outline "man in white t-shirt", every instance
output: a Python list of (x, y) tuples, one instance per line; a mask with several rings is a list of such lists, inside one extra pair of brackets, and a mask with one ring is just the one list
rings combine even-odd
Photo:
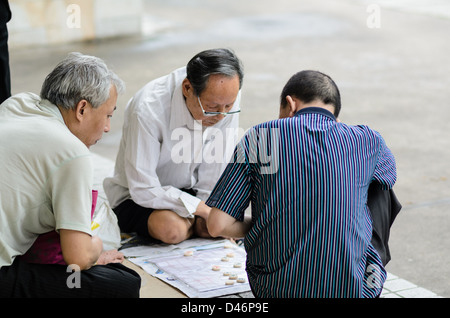
[(147, 236), (172, 244), (185, 240), (193, 235), (209, 236), (204, 222), (208, 217), (210, 209), (205, 202), (231, 155), (237, 140), (240, 106), (240, 91), (243, 80), (243, 68), (241, 62), (233, 52), (227, 49), (213, 49), (200, 52), (191, 59), (186, 66), (176, 70), (167, 75), (151, 81), (135, 94), (128, 104), (125, 113), (123, 132), (115, 167), (114, 175), (104, 180), (104, 188), (109, 201), (118, 218), (120, 229), (125, 232), (136, 232), (140, 235)]
[[(138, 275), (121, 264), (119, 259), (102, 261), (103, 246), (101, 240), (91, 234), (91, 221), (93, 169), (89, 147), (95, 144), (110, 127), (110, 119), (116, 107), (117, 96), (124, 90), (123, 82), (98, 58), (77, 53), (71, 53), (47, 76), (43, 84), (40, 96), (30, 93), (22, 93), (12, 96), (0, 105), (0, 197), (0, 297), (139, 297), (140, 279)], [(66, 265), (42, 264), (29, 263), (19, 257), (27, 252), (39, 236), (56, 230), (59, 235), (59, 247)], [(71, 285), (71, 275), (80, 275), (74, 277)], [(94, 266), (99, 260), (102, 265)]]

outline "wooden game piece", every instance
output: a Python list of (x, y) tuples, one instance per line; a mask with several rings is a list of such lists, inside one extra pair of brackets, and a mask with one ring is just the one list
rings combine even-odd
[(220, 271), (221, 267), (220, 269), (220, 266), (216, 265), (213, 265), (212, 268), (213, 271)]
[(236, 281), (239, 283), (245, 283), (246, 281), (246, 279), (241, 277), (239, 277)]
[(192, 256), (194, 254), (193, 250), (188, 250), (184, 252), (184, 256)]

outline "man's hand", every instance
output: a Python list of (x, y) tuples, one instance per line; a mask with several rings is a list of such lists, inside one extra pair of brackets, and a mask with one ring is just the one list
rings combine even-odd
[(105, 265), (111, 263), (122, 263), (124, 259), (124, 254), (116, 250), (109, 250), (107, 251), (103, 251), (98, 260), (97, 261), (97, 265)]

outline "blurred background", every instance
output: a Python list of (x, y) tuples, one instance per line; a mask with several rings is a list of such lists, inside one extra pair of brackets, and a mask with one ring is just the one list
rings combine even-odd
[(313, 69), (329, 74), (340, 87), (343, 105), (340, 120), (350, 124), (365, 124), (380, 132), (397, 159), (398, 181), (394, 189), (404, 207), (392, 227), (390, 243), (392, 258), (387, 271), (444, 297), (450, 297), (450, 189), (449, 106), (450, 0), (405, 0), (401, 1), (329, 0), (240, 0), (9, 0), (13, 19), (8, 23), (12, 94), (27, 91), (38, 93), (45, 77), (68, 52), (76, 51), (100, 57), (126, 82), (127, 92), (118, 99), (118, 107), (112, 119), (112, 129), (91, 151), (114, 161), (118, 148), (126, 103), (147, 82), (186, 64), (191, 57), (201, 50), (218, 47), (232, 48), (244, 63), (245, 71), (242, 99), (241, 127), (246, 130), (253, 125), (278, 117), (279, 93), (289, 77), (300, 70)]

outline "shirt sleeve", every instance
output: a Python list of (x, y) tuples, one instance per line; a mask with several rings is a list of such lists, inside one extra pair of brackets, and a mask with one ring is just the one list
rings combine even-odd
[(92, 197), (93, 173), (93, 165), (90, 153), (64, 162), (53, 172), (48, 182), (47, 188), (48, 194), (51, 198), (52, 209), (55, 217), (55, 227), (56, 231), (63, 229), (74, 230), (84, 232), (91, 235), (91, 219)]
[(397, 176), (396, 169), (396, 164), (394, 156), (390, 149), (387, 146), (384, 140), (379, 133), (376, 133), (379, 141), (379, 145), (378, 158), (377, 162), (373, 176), (373, 179), (377, 181), (381, 184), (384, 189), (389, 189), (393, 187), (396, 181)]
[(144, 122), (136, 113), (129, 117), (129, 127), (125, 143), (126, 144), (124, 166), (130, 195), (134, 202), (144, 207), (156, 209), (167, 209), (175, 212), (182, 217), (187, 217), (192, 218), (201, 200), (184, 192), (181, 190), (169, 185), (165, 186), (161, 185), (156, 170), (160, 156), (160, 150), (161, 144), (157, 136), (153, 135), (155, 130), (147, 126), (153, 124), (147, 120)]
[(244, 137), (235, 148), (235, 150), (230, 162), (221, 176), (218, 181), (206, 203), (209, 206), (217, 208), (227, 213), (241, 222), (244, 218), (245, 210), (249, 206), (252, 186), (251, 171), (248, 152), (248, 143), (247, 138)]

